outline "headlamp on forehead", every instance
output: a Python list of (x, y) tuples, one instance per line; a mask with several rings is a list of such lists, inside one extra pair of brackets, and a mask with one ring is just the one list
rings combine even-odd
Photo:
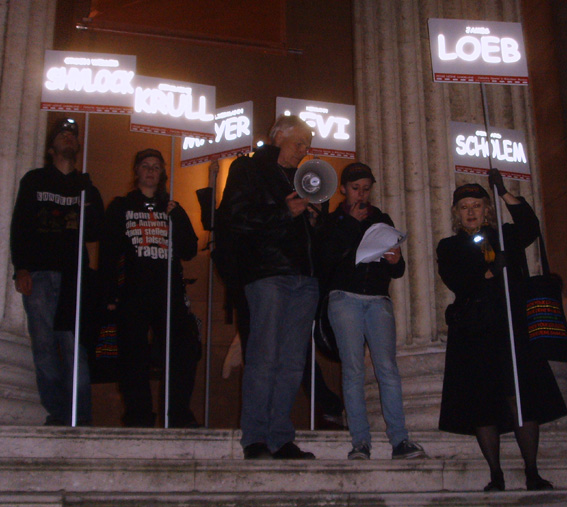
[(78, 136), (78, 126), (75, 120), (71, 118), (67, 118), (67, 119), (62, 120), (60, 125), (59, 128), (59, 132), (63, 131), (64, 130), (68, 130), (72, 132), (75, 136)]

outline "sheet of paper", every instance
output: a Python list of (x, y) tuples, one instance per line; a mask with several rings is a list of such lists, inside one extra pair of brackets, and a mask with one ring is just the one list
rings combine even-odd
[(367, 263), (381, 260), (386, 252), (400, 245), (407, 237), (407, 233), (398, 230), (391, 226), (384, 223), (377, 223), (368, 228), (363, 237), (356, 252), (356, 264), (361, 263)]

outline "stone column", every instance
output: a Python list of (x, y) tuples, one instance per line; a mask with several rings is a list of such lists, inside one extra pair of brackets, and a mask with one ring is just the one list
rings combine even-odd
[(13, 271), (10, 259), (8, 240), (11, 216), (20, 178), (28, 169), (42, 165), (47, 115), (40, 111), (40, 101), (44, 51), (52, 45), (56, 0), (19, 0), (15, 2), (0, 2), (0, 52), (3, 64), (0, 70), (0, 204), (2, 211), (0, 218), (0, 236), (5, 239), (0, 245), (0, 360), (0, 424), (35, 424), (43, 421), (44, 412), (40, 405), (36, 387), (30, 347), (20, 295), (15, 292), (12, 280)]
[[(448, 0), (353, 0), (354, 23), (358, 158), (372, 167), (378, 181), (373, 197), (377, 205), (390, 214), (397, 226), (408, 232), (408, 239), (402, 248), (407, 264), (406, 276), (392, 284), (398, 331), (398, 361), (403, 378), (406, 413), (409, 430), (437, 428), (444, 361), (446, 330), (443, 311), (453, 298), (437, 274), (435, 249), (439, 239), (451, 235), (450, 216), (451, 197), (455, 186), (464, 182), (483, 180), (479, 177), (454, 173), (448, 140), (450, 121), (483, 123), (481, 87), (477, 84), (449, 84), (433, 83), (427, 22), (429, 18), (480, 19), (520, 22), (520, 6), (518, 0), (456, 1)], [(532, 115), (527, 87), (490, 85), (486, 87), (491, 124), (523, 131), (528, 134), (531, 170), (537, 175)], [(369, 359), (367, 365), (367, 398), (372, 428), (383, 429), (378, 390)], [(510, 190), (525, 196), (541, 210), (537, 177), (530, 183), (510, 183)]]

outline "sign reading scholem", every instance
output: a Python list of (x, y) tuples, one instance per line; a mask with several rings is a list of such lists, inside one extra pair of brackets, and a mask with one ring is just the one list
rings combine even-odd
[(132, 107), (134, 92), (133, 82), (136, 68), (136, 57), (129, 55), (119, 55), (46, 50), (44, 60), (44, 69), (41, 104), (41, 109), (50, 110), (104, 113), (129, 114), (133, 111)]
[(130, 130), (134, 131), (172, 136), (190, 136), (198, 138), (212, 139), (214, 135), (214, 118), (215, 96), (216, 90), (214, 86), (181, 82), (143, 76), (136, 76), (134, 86), (134, 111), (131, 117)]
[(528, 85), (528, 71), (521, 23), (513, 23), (448, 19), (428, 19), (429, 35), (434, 81), (445, 82), (482, 83), (495, 84)]
[(451, 139), (455, 172), (481, 174), (487, 174), (489, 167), (489, 155), (492, 160), (492, 166), (498, 168), (504, 177), (522, 180), (531, 180), (529, 161), (527, 155), (525, 134), (520, 131), (492, 127), (488, 135), (484, 126), (460, 122), (451, 122)]
[(247, 102), (217, 109), (215, 116), (214, 126), (215, 138), (207, 140), (191, 137), (184, 137), (181, 155), (181, 167), (188, 166), (222, 158), (236, 156), (239, 152), (246, 153), (252, 152), (253, 136), (252, 126), (253, 110), (253, 101)]
[(276, 116), (283, 114), (291, 114), (299, 116), (313, 129), (314, 135), (309, 153), (313, 155), (318, 155), (354, 159), (356, 152), (355, 121), (355, 106), (298, 99), (278, 97), (276, 103)]

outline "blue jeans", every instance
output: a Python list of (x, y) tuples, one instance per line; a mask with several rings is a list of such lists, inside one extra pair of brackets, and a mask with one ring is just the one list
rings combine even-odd
[[(74, 331), (57, 331), (53, 329), (60, 291), (62, 273), (53, 271), (37, 271), (31, 273), (32, 281), (32, 294), (23, 298), (24, 307), (27, 314), (28, 328), (31, 339), (33, 356), (36, 372), (36, 378), (41, 402), (51, 418), (67, 425), (71, 425), (74, 348)], [(91, 421), (91, 390), (86, 348), (79, 346), (77, 423), (88, 425)]]
[(250, 333), (246, 349), (246, 357), (242, 388), (241, 443), (244, 448), (253, 443), (264, 442), (272, 452), (295, 439), (295, 432), (290, 415), (303, 375), (314, 316), (318, 300), (318, 283), (315, 278), (291, 275), (264, 278), (246, 285), (245, 290), (250, 310)]
[(342, 364), (343, 390), (345, 406), (348, 418), (348, 424), (354, 446), (364, 443), (371, 444), (370, 428), (367, 417), (364, 388), (365, 372), (365, 339), (368, 344), (379, 388), (383, 415), (386, 423), (386, 433), (393, 447), (408, 437), (403, 408), (401, 382), (396, 360), (396, 335), (392, 301), (388, 298), (379, 296), (367, 296), (341, 291), (331, 291), (329, 298), (329, 319), (336, 337)]

